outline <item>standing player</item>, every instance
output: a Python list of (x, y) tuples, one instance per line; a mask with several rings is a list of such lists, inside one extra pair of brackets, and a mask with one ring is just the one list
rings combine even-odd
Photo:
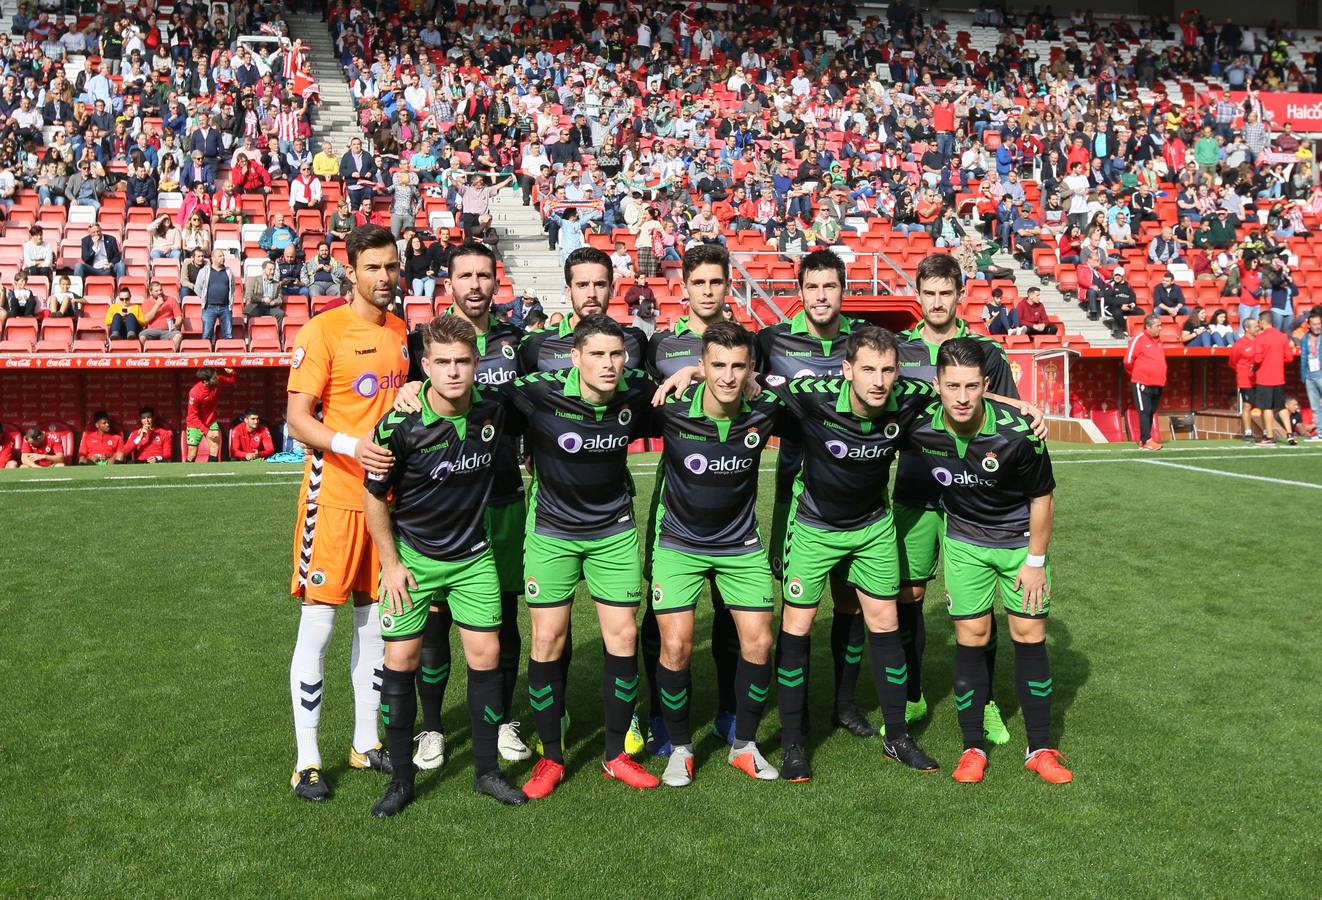
[[(725, 321), (724, 312), (729, 285), (729, 253), (718, 245), (699, 244), (685, 251), (683, 262), (683, 285), (690, 312), (676, 321), (672, 329), (654, 334), (648, 344), (647, 370), (655, 379), (664, 380), (684, 368), (697, 365), (701, 361), (706, 331), (711, 325)], [(736, 670), (740, 656), (740, 640), (733, 618), (722, 602), (719, 585), (713, 579), (711, 596), (713, 607), (710, 649), (716, 668), (718, 704), (712, 727), (714, 734), (732, 744), (736, 729), (735, 690)], [(653, 605), (649, 601), (642, 621), (640, 638), (644, 669), (649, 685), (649, 707), (648, 748), (659, 755), (669, 755), (670, 745), (656, 682), (657, 665), (661, 650), (661, 638)], [(645, 538), (644, 577), (650, 579), (653, 545), (660, 492), (654, 490)]]
[[(913, 453), (900, 453), (893, 495), (893, 514), (900, 557), (901, 577), (898, 612), (909, 677), (905, 721), (916, 721), (927, 715), (927, 703), (922, 692), (921, 671), (926, 638), (923, 604), (927, 582), (935, 576), (942, 527), (938, 487), (932, 482), (921, 460)], [(929, 383), (935, 378), (938, 348), (946, 341), (958, 337), (973, 337), (984, 354), (991, 392), (1005, 397), (1018, 398), (1017, 388), (1005, 353), (997, 342), (970, 333), (966, 323), (955, 315), (963, 294), (963, 276), (955, 259), (945, 252), (927, 256), (916, 269), (916, 289), (923, 317), (915, 327), (899, 335), (899, 363), (901, 376)], [(990, 696), (985, 708), (986, 740), (999, 745), (1010, 740), (997, 704)], [(991, 635), (986, 647), (989, 684), (995, 679), (996, 631), (993, 619)]]
[(533, 800), (548, 796), (564, 777), (561, 723), (564, 700), (564, 666), (561, 658), (577, 583), (585, 578), (598, 615), (605, 653), (602, 681), (606, 751), (601, 765), (605, 775), (637, 788), (655, 788), (660, 782), (625, 753), (625, 736), (630, 727), (640, 679), (636, 654), (636, 612), (641, 600), (641, 564), (627, 469), (628, 444), (646, 430), (655, 384), (640, 372), (625, 370), (626, 349), (623, 329), (605, 315), (590, 315), (577, 325), (569, 371), (526, 375), (514, 383), (511, 400), (529, 420), (525, 438), (534, 463), (525, 544), (525, 595), (532, 619), (532, 645), (527, 677), (530, 701), (543, 752), (523, 790)]
[(459, 626), (467, 664), (468, 704), (473, 740), (476, 791), (511, 805), (527, 803), (527, 797), (507, 781), (497, 765), (497, 729), (504, 711), (500, 657), (501, 587), (486, 522), (486, 507), (493, 488), (498, 446), (504, 432), (506, 404), (475, 389), (478, 350), (475, 329), (461, 316), (440, 316), (422, 328), (424, 374), (420, 413), (387, 413), (377, 424), (374, 438), (391, 452), (394, 462), (387, 474), (367, 474), (363, 504), (368, 528), (382, 562), (380, 602), (382, 634), (386, 643), (380, 705), (393, 767), (392, 780), (372, 811), (377, 818), (395, 815), (413, 800), (416, 768), (409, 759), (416, 713), (415, 680), (432, 602), (440, 601)]
[(219, 373), (212, 367), (201, 367), (196, 372), (197, 383), (188, 392), (185, 426), (186, 461), (193, 462), (204, 436), (208, 444), (208, 459), (213, 462), (220, 461), (220, 427), (216, 416), (221, 385), (232, 385), (238, 381), (233, 368), (225, 368)]
[(291, 360), (286, 419), (291, 436), (310, 450), (298, 503), (291, 593), (302, 600), (300, 626), (289, 673), (298, 755), (292, 782), (296, 796), (317, 802), (329, 798), (329, 790), (322, 777), (317, 736), (323, 697), (325, 652), (330, 641), (336, 609), (353, 599), (352, 679), (355, 701), (355, 730), (348, 763), (353, 768), (389, 771), (390, 761), (379, 745), (376, 718), (383, 651), (379, 618), (373, 600), (379, 562), (366, 528), (362, 507), (364, 470), (383, 472), (392, 462), (389, 454), (373, 443), (369, 435), (376, 421), (387, 412), (409, 369), (404, 323), (385, 312), (395, 298), (400, 266), (393, 235), (386, 228), (370, 225), (353, 230), (346, 241), (353, 294), (350, 303), (319, 314), (299, 331)]
[(663, 470), (655, 491), (660, 499), (654, 523), (650, 607), (659, 623), (660, 659), (654, 675), (672, 751), (662, 780), (671, 787), (692, 784), (695, 766), (689, 717), (691, 686), (690, 665), (694, 636), (694, 610), (705, 582), (712, 578), (735, 627), (740, 649), (734, 681), (735, 726), (728, 762), (753, 778), (773, 781), (778, 774), (760, 754), (755, 735), (770, 690), (773, 593), (768, 556), (757, 529), (756, 510), (759, 463), (767, 442), (787, 421), (784, 404), (768, 393), (747, 401), (744, 390), (752, 374), (753, 336), (736, 323), (716, 322), (705, 327), (700, 358), (702, 382), (671, 399), (654, 413), (655, 432), (664, 438)]
[[(1139, 418), (1139, 449), (1152, 451), (1160, 450), (1163, 446), (1154, 434), (1153, 427), (1167, 376), (1167, 361), (1161, 343), (1161, 316), (1149, 313), (1143, 320), (1143, 329), (1131, 339), (1124, 361), (1124, 368), (1131, 381), (1133, 403)], [(1254, 348), (1260, 353), (1263, 344), (1260, 337)]]
[(1249, 317), (1243, 321), (1243, 334), (1230, 348), (1228, 364), (1235, 374), (1236, 382), (1241, 408), (1241, 421), (1244, 440), (1252, 442), (1256, 424), (1261, 434), (1261, 413), (1256, 407), (1257, 398), (1254, 386), (1254, 376), (1255, 360), (1254, 345), (1260, 329), (1259, 319)]
[(1259, 332), (1253, 347), (1254, 375), (1256, 406), (1261, 412), (1263, 435), (1256, 445), (1276, 447), (1275, 433), (1278, 426), (1284, 431), (1289, 442), (1297, 443), (1284, 413), (1285, 401), (1285, 369), (1293, 354), (1289, 336), (1274, 326), (1271, 310), (1264, 310), (1259, 317)]
[[(517, 439), (506, 434), (495, 447), (494, 484), (487, 508), (487, 518), (501, 589), (500, 664), (504, 720), (500, 723), (498, 745), (501, 756), (508, 761), (523, 760), (531, 755), (510, 718), (522, 647), (518, 624), (518, 601), (522, 590), (523, 534), (526, 515)], [(496, 389), (511, 382), (521, 373), (517, 352), (523, 331), (492, 316), (490, 310), (498, 284), (494, 254), (483, 244), (468, 242), (452, 251), (447, 282), (451, 300), (446, 314), (465, 320), (474, 327), (478, 354), (476, 384)], [(450, 672), (450, 611), (443, 602), (433, 608), (425, 623), (417, 686), (424, 720), (413, 762), (422, 769), (434, 769), (443, 764), (445, 748), (441, 710)], [(395, 406), (416, 413), (420, 408), (411, 389), (419, 370), (412, 371), (409, 389), (401, 392)], [(422, 358), (422, 332), (410, 334), (411, 357), (415, 362)]]
[(1047, 447), (1015, 409), (987, 397), (986, 353), (976, 340), (957, 337), (939, 349), (936, 386), (941, 402), (932, 404), (906, 439), (941, 490), (945, 519), (942, 542), (950, 611), (956, 634), (954, 698), (965, 748), (953, 775), (958, 782), (981, 782), (988, 764), (982, 708), (991, 689), (983, 649), (990, 637), (994, 603), (998, 595), (1005, 606), (1014, 647), (1016, 691), (1027, 733), (1026, 767), (1050, 783), (1068, 783), (1073, 777), (1050, 742), (1050, 699), (1054, 687), (1045, 644), (1045, 627), (1050, 597), (1050, 572), (1046, 557), (1054, 519), (1054, 480)]
[[(793, 319), (766, 327), (758, 335), (759, 365), (764, 373), (787, 379), (799, 377), (834, 378), (841, 376), (846, 341), (859, 324), (841, 315), (846, 279), (845, 263), (830, 250), (820, 250), (807, 254), (801, 261), (798, 278), (803, 309)], [(835, 697), (832, 722), (859, 737), (872, 737), (878, 733), (853, 701), (864, 647), (864, 624), (855, 592), (837, 579), (831, 581), (834, 606), (830, 642), (835, 678)], [(776, 489), (769, 550), (773, 572), (778, 578), (783, 574), (783, 557), (794, 485), (803, 457), (803, 447), (796, 442), (782, 440), (778, 451)]]

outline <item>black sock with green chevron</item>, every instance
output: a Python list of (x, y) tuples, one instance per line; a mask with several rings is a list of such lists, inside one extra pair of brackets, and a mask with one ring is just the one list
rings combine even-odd
[(503, 721), (508, 721), (513, 707), (513, 698), (516, 687), (522, 647), (518, 616), (520, 594), (512, 592), (501, 594), (502, 621), (499, 633), (500, 646), (499, 663), (499, 670), (501, 674), (501, 692)]
[(956, 643), (954, 674), (954, 697), (959, 725), (964, 743), (965, 749), (974, 748), (985, 750), (984, 725), (984, 709), (989, 695), (989, 681), (985, 657), (985, 648), (968, 646)]
[(987, 671), (987, 693), (988, 701), (992, 699), (994, 692), (994, 681), (998, 640), (997, 617), (993, 611), (990, 616), (990, 633), (987, 645), (983, 648), (985, 664)]
[(921, 676), (923, 655), (926, 641), (926, 634), (923, 604), (921, 600), (915, 603), (897, 603), (900, 637), (905, 653), (905, 658), (908, 668), (907, 701), (918, 702), (922, 693)]
[(476, 670), (469, 666), (467, 670), (468, 682), (467, 696), (472, 733), (475, 774), (479, 776), (498, 769), (497, 756), (497, 728), (503, 719), (504, 709), (501, 698), (503, 683), (500, 669)]
[(908, 677), (904, 651), (898, 631), (886, 632), (868, 632), (870, 669), (881, 709), (887, 739), (892, 741), (907, 734), (905, 711)]
[(441, 603), (436, 610), (430, 611), (424, 628), (417, 680), (417, 691), (422, 713), (422, 731), (443, 732), (441, 713), (450, 674), (452, 661), (450, 641), (452, 618), (448, 604)]
[(657, 684), (660, 700), (660, 710), (673, 746), (690, 746), (692, 742), (689, 708), (691, 691), (691, 675), (688, 666), (681, 670), (673, 670), (659, 664), (656, 670)]
[(539, 661), (529, 659), (527, 676), (529, 700), (537, 733), (543, 745), (542, 752), (543, 757), (557, 763), (564, 763), (561, 733), (561, 717), (564, 707), (564, 686), (562, 678), (563, 669), (561, 660)]
[(738, 633), (731, 613), (720, 597), (714, 583), (712, 587), (713, 616), (711, 628), (711, 653), (715, 666), (717, 686), (717, 710), (731, 713), (736, 707), (735, 681), (740, 649)]
[(779, 634), (776, 655), (776, 672), (779, 708), (782, 728), (782, 746), (790, 744), (803, 744), (805, 736), (804, 722), (811, 641), (809, 635), (794, 635), (783, 630)]
[(1016, 694), (1023, 714), (1029, 752), (1051, 747), (1050, 738), (1050, 711), (1053, 682), (1045, 641), (1033, 643), (1022, 643), (1014, 640)]
[(383, 666), (379, 705), (380, 713), (385, 733), (385, 744), (391, 759), (394, 780), (412, 781), (417, 769), (412, 762), (413, 749), (412, 745), (417, 708), (414, 671), (402, 671)]
[(740, 656), (736, 670), (734, 687), (736, 719), (735, 738), (737, 747), (756, 740), (757, 730), (764, 712), (770, 688), (772, 669), (771, 663), (753, 663)]
[(854, 701), (864, 648), (864, 620), (861, 613), (844, 613), (836, 611), (833, 615), (830, 633), (830, 641), (835, 679), (835, 703), (837, 708), (851, 706)]
[(638, 636), (644, 672), (648, 688), (648, 716), (662, 715), (662, 707), (657, 684), (661, 642), (659, 626), (655, 612), (649, 599), (646, 605)]
[(629, 728), (635, 707), (639, 684), (637, 655), (617, 656), (603, 650), (604, 660), (602, 683), (602, 692), (604, 707), (605, 748), (607, 760), (614, 759), (624, 752), (625, 735)]

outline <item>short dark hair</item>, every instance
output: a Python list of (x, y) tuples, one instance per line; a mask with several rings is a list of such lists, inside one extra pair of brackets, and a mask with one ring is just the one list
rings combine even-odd
[(93, 413), (91, 420), (93, 424), (98, 423), (103, 420), (108, 422), (110, 419), (109, 413), (103, 410), (99, 410)]
[(730, 274), (730, 256), (728, 250), (718, 244), (697, 244), (684, 252), (682, 262), (682, 280), (686, 282), (690, 275), (698, 266), (711, 264), (720, 265), (724, 276), (728, 279)]
[(254, 415), (258, 416), (260, 419), (260, 411), (255, 407), (250, 406), (244, 409), (240, 417), (244, 419)]
[(937, 354), (937, 368), (938, 372), (950, 367), (963, 367), (976, 368), (981, 376), (986, 377), (986, 357), (978, 340), (970, 337), (961, 337), (947, 340), (940, 347)]
[(420, 326), (425, 352), (437, 343), (459, 343), (467, 345), (477, 354), (476, 331), (472, 324), (460, 316), (443, 314)]
[(533, 310), (524, 317), (525, 326), (531, 326), (544, 323), (548, 320), (545, 313), (539, 310)]
[(196, 377), (199, 382), (211, 382), (216, 376), (216, 370), (211, 367), (205, 366), (199, 368), (196, 372)]
[(155, 415), (154, 408), (150, 406), (142, 406), (138, 413), (139, 418), (150, 414), (154, 419)]
[(702, 337), (702, 351), (703, 355), (709, 347), (715, 346), (730, 349), (737, 349), (741, 347), (747, 350), (751, 359), (754, 352), (755, 343), (754, 334), (739, 323), (727, 321), (721, 321), (708, 326)]
[(856, 359), (859, 352), (865, 348), (872, 350), (880, 354), (890, 352), (898, 355), (898, 344), (895, 335), (887, 329), (873, 324), (855, 328), (846, 340), (845, 351), (845, 359), (851, 363)]
[(948, 280), (953, 282), (958, 292), (963, 286), (963, 274), (958, 263), (953, 256), (947, 253), (932, 253), (919, 262), (915, 274), (915, 289), (920, 290), (924, 280), (935, 279)]
[(838, 275), (842, 289), (846, 286), (846, 267), (844, 261), (835, 253), (828, 249), (819, 249), (809, 253), (801, 259), (798, 275), (798, 285), (802, 288), (807, 272), (831, 270)]
[(467, 241), (452, 250), (450, 260), (452, 269), (454, 260), (467, 256), (481, 256), (490, 262), (493, 274), (497, 271), (497, 260), (493, 251), (487, 245), (474, 241)]
[(623, 342), (625, 335), (622, 326), (609, 316), (604, 314), (593, 314), (583, 318), (574, 330), (573, 335), (573, 349), (580, 349), (592, 336), (601, 335), (618, 338)]
[(345, 241), (349, 264), (353, 268), (356, 264), (358, 254), (366, 250), (382, 248), (395, 245), (395, 237), (389, 229), (375, 224), (368, 224), (352, 229)]
[(606, 268), (609, 279), (613, 280), (614, 274), (613, 264), (609, 255), (596, 247), (588, 246), (582, 246), (570, 253), (566, 258), (564, 264), (564, 276), (566, 287), (572, 282), (572, 271), (575, 266), (583, 264), (600, 264)]

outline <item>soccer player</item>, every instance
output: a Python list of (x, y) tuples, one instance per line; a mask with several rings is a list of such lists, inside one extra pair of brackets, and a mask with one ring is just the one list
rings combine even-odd
[[(725, 321), (725, 308), (729, 285), (729, 253), (718, 245), (699, 244), (685, 251), (683, 262), (683, 285), (690, 312), (677, 320), (672, 329), (654, 334), (648, 344), (647, 371), (658, 380), (666, 379), (684, 368), (697, 365), (701, 361), (706, 331), (711, 325)], [(713, 580), (711, 593), (713, 608), (710, 647), (717, 675), (717, 709), (712, 726), (713, 734), (731, 743), (736, 739), (735, 682), (741, 642), (733, 618), (722, 602), (719, 585)], [(659, 755), (669, 755), (670, 747), (657, 686), (656, 672), (661, 650), (661, 642), (656, 613), (649, 601), (641, 625), (640, 639), (644, 669), (649, 685), (648, 749)], [(660, 491), (654, 490), (645, 539), (644, 576), (650, 578), (655, 528)]]
[(364, 485), (364, 510), (368, 528), (382, 563), (380, 607), (382, 635), (386, 643), (380, 702), (393, 774), (384, 794), (371, 810), (376, 817), (394, 816), (413, 800), (416, 766), (409, 760), (416, 712), (415, 680), (422, 653), (423, 637), (434, 601), (442, 601), (459, 628), (468, 666), (468, 705), (473, 738), (475, 790), (512, 806), (528, 802), (525, 794), (506, 780), (497, 763), (497, 728), (504, 716), (502, 676), (500, 670), (501, 585), (487, 527), (486, 505), (493, 489), (498, 449), (505, 427), (506, 403), (500, 398), (488, 397), (474, 386), (479, 352), (475, 328), (460, 315), (442, 315), (422, 328), (425, 375), (419, 413), (404, 415), (390, 411), (377, 424), (374, 438), (392, 454), (393, 464), (385, 475), (368, 472)]
[[(799, 377), (834, 378), (841, 376), (846, 340), (860, 324), (841, 314), (846, 278), (845, 262), (830, 250), (817, 250), (802, 258), (798, 278), (803, 309), (790, 320), (768, 326), (758, 333), (758, 358), (763, 373), (787, 379)], [(832, 723), (859, 737), (873, 737), (878, 733), (853, 700), (864, 649), (864, 624), (855, 592), (838, 579), (832, 579), (833, 617), (829, 639), (835, 677), (835, 694)], [(782, 440), (778, 451), (776, 489), (769, 550), (773, 572), (779, 578), (783, 573), (783, 556), (795, 480), (803, 458), (803, 448), (798, 442)]]
[[(918, 721), (927, 715), (927, 704), (922, 691), (921, 673), (926, 634), (923, 604), (927, 583), (935, 576), (942, 527), (938, 488), (915, 453), (900, 453), (893, 495), (893, 514), (900, 558), (899, 623), (909, 676), (906, 721)], [(1018, 391), (1006, 356), (998, 342), (970, 333), (966, 323), (956, 315), (965, 284), (957, 262), (947, 253), (935, 253), (922, 260), (916, 271), (916, 288), (923, 318), (915, 327), (899, 335), (899, 363), (901, 376), (929, 383), (935, 378), (937, 353), (942, 343), (957, 336), (975, 339), (985, 358), (990, 390), (1001, 396), (1018, 399)], [(997, 745), (1007, 743), (1010, 737), (994, 699), (990, 695), (984, 711), (986, 739)], [(986, 648), (989, 682), (993, 681), (996, 647), (995, 620)]]
[(813, 777), (805, 747), (804, 707), (806, 701), (812, 622), (831, 575), (835, 574), (855, 591), (867, 626), (870, 667), (885, 726), (883, 751), (887, 757), (919, 771), (936, 771), (937, 764), (906, 731), (907, 669), (898, 630), (897, 596), (899, 575), (894, 526), (887, 501), (889, 474), (898, 441), (934, 395), (929, 384), (899, 378), (895, 335), (877, 326), (855, 325), (846, 340), (842, 379), (768, 377), (765, 382), (786, 404), (802, 432), (803, 464), (795, 479), (784, 562), (783, 603), (776, 666), (782, 733), (781, 778), (800, 783)]
[(383, 652), (379, 617), (373, 600), (378, 568), (377, 554), (367, 532), (362, 503), (364, 470), (383, 472), (394, 462), (390, 455), (371, 440), (371, 428), (388, 410), (408, 371), (407, 335), (402, 321), (386, 312), (396, 294), (400, 265), (393, 235), (384, 227), (369, 225), (353, 230), (346, 241), (352, 301), (317, 315), (298, 332), (291, 360), (286, 418), (291, 436), (310, 450), (298, 503), (291, 593), (302, 600), (300, 624), (289, 673), (298, 755), (292, 782), (296, 796), (319, 802), (328, 798), (317, 740), (324, 685), (324, 655), (329, 644), (337, 608), (353, 600), (352, 680), (356, 723), (349, 759), (350, 768), (390, 771), (390, 760), (379, 744), (376, 719)]
[(548, 797), (564, 776), (561, 724), (564, 701), (564, 668), (561, 657), (577, 583), (584, 578), (597, 608), (605, 654), (602, 681), (605, 734), (604, 775), (636, 788), (655, 788), (660, 782), (625, 753), (625, 736), (630, 727), (640, 679), (636, 655), (636, 612), (641, 600), (641, 565), (627, 466), (628, 443), (647, 430), (655, 384), (642, 373), (626, 369), (625, 331), (606, 315), (588, 315), (575, 328), (570, 370), (529, 374), (513, 383), (512, 401), (529, 420), (525, 439), (534, 464), (525, 543), (525, 598), (531, 612), (532, 644), (527, 676), (530, 701), (543, 750), (523, 790), (532, 799)]
[(988, 763), (982, 707), (986, 703), (990, 685), (983, 649), (990, 637), (993, 606), (998, 595), (1005, 607), (1014, 648), (1016, 691), (1027, 733), (1026, 767), (1050, 783), (1066, 783), (1073, 777), (1050, 742), (1050, 702), (1053, 684), (1045, 643), (1045, 629), (1051, 590), (1047, 556), (1054, 515), (1054, 479), (1046, 445), (1014, 408), (988, 397), (987, 354), (978, 341), (966, 337), (949, 340), (938, 351), (936, 387), (941, 402), (930, 406), (906, 438), (940, 489), (945, 515), (942, 543), (950, 612), (956, 636), (954, 699), (965, 748), (952, 777), (968, 784), (983, 780)]
[(204, 435), (208, 444), (208, 458), (214, 462), (220, 460), (220, 426), (216, 415), (221, 385), (232, 385), (238, 380), (232, 368), (224, 368), (220, 373), (211, 367), (201, 367), (196, 372), (197, 383), (189, 390), (185, 420), (186, 461), (193, 463)]
[[(570, 253), (564, 264), (564, 275), (572, 313), (561, 319), (558, 325), (528, 335), (518, 350), (524, 372), (545, 372), (569, 369), (572, 364), (571, 357), (576, 326), (587, 316), (607, 313), (614, 287), (614, 272), (610, 256), (597, 248), (584, 246)], [(649, 338), (643, 331), (626, 325), (623, 330), (627, 355), (626, 368), (641, 369)]]
[[(488, 522), (501, 589), (500, 663), (503, 719), (498, 728), (498, 750), (507, 761), (519, 761), (532, 755), (510, 717), (522, 649), (518, 623), (518, 602), (522, 590), (523, 540), (526, 512), (517, 438), (505, 434), (495, 447), (494, 484), (487, 508)], [(479, 386), (496, 388), (512, 382), (521, 372), (517, 349), (524, 332), (490, 314), (493, 298), (498, 285), (495, 256), (486, 245), (470, 241), (453, 250), (447, 282), (451, 303), (445, 314), (465, 320), (475, 328), (478, 356), (476, 381)], [(450, 612), (443, 601), (432, 608), (424, 630), (417, 686), (424, 720), (413, 762), (421, 769), (435, 769), (443, 764), (445, 748), (441, 710), (450, 672)], [(417, 412), (413, 382), (397, 397), (396, 408)], [(410, 334), (411, 359), (422, 360), (422, 332)]]
[(654, 413), (655, 432), (665, 439), (661, 477), (655, 491), (660, 501), (654, 525), (650, 606), (659, 625), (660, 661), (654, 673), (660, 698), (659, 707), (672, 747), (662, 781), (673, 788), (691, 784), (695, 775), (689, 717), (691, 690), (690, 662), (694, 637), (694, 610), (705, 581), (712, 578), (735, 627), (740, 649), (732, 690), (735, 719), (733, 742), (727, 756), (729, 763), (757, 780), (775, 780), (779, 775), (758, 750), (755, 734), (770, 690), (773, 595), (769, 559), (758, 532), (756, 513), (758, 473), (762, 452), (769, 438), (785, 427), (785, 405), (768, 392), (748, 401), (744, 392), (753, 372), (754, 338), (742, 325), (714, 321), (705, 327), (701, 344), (701, 382), (671, 398)]

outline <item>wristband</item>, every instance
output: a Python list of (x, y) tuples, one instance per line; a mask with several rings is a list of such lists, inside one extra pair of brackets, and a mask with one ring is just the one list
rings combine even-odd
[(1029, 553), (1026, 557), (1024, 564), (1029, 567), (1040, 568), (1045, 565), (1046, 558), (1045, 554), (1040, 555), (1036, 555)]
[(355, 458), (359, 440), (346, 434), (337, 432), (332, 438), (331, 447), (332, 452), (348, 457)]

